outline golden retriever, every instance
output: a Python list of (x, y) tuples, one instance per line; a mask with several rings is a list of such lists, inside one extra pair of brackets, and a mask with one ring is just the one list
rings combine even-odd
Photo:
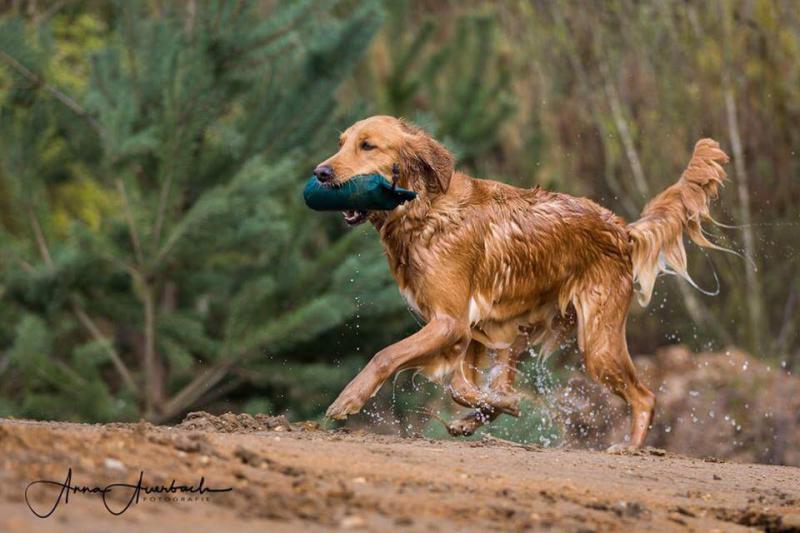
[[(375, 173), (396, 178), (398, 185), (418, 192), (416, 198), (391, 211), (348, 211), (343, 214), (348, 225), (370, 221), (380, 236), (391, 272), (410, 307), (426, 322), (418, 332), (378, 352), (327, 410), (327, 416), (339, 420), (357, 412), (391, 375), (405, 368), (420, 368), (430, 378), (445, 381), (455, 402), (476, 410), (449, 424), (452, 434), (469, 434), (502, 412), (518, 416), (518, 397), (513, 388), (517, 360), (529, 347), (538, 346), (545, 355), (555, 349), (575, 327), (587, 374), (623, 398), (631, 407), (632, 425), (627, 446), (642, 447), (655, 409), (655, 395), (640, 382), (628, 352), (625, 335), (626, 318), (634, 290), (644, 306), (649, 301), (656, 276), (668, 268), (686, 277), (686, 257), (682, 239), (684, 230), (700, 246), (714, 247), (702, 236), (700, 223), (709, 219), (708, 203), (726, 177), (721, 165), (729, 159), (713, 139), (700, 140), (682, 177), (645, 206), (640, 219), (630, 224), (592, 201), (538, 188), (522, 189), (495, 181), (476, 179), (454, 169), (454, 157), (427, 133), (400, 118), (378, 115), (355, 123), (340, 136), (338, 152), (315, 168), (315, 176), (335, 187), (356, 175)], [(481, 386), (477, 369), (488, 361), (489, 351), (494, 352), (489, 382)]]

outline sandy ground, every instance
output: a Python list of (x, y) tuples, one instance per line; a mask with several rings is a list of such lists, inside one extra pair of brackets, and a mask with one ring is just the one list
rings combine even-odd
[[(448, 531), (522, 530), (587, 531), (735, 531), (739, 530), (800, 531), (800, 468), (730, 463), (677, 456), (655, 449), (626, 455), (524, 446), (490, 438), (475, 442), (435, 441), (419, 438), (406, 439), (355, 432), (321, 430), (313, 424), (292, 424), (279, 418), (196, 414), (176, 427), (156, 427), (145, 423), (93, 425), (0, 420), (0, 531), (174, 531), (178, 528), (195, 531), (313, 531), (333, 529)], [(113, 483), (135, 484), (143, 471), (143, 489), (174, 484), (198, 486), (202, 475), (205, 488), (233, 489), (227, 492), (170, 494), (168, 502), (142, 491), (140, 500), (117, 517), (107, 511), (99, 494), (73, 493), (48, 518), (37, 518), (27, 506), (44, 515), (54, 504), (71, 467), (71, 487), (99, 490)], [(132, 488), (117, 487), (107, 494), (107, 505), (116, 512), (134, 495)], [(62, 485), (34, 484), (24, 493), (31, 482), (52, 480)], [(186, 496), (200, 501), (171, 501)]]

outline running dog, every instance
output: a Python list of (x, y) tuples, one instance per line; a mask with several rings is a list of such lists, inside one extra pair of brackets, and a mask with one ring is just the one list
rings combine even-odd
[[(449, 424), (450, 433), (468, 435), (503, 412), (517, 417), (519, 398), (513, 387), (517, 360), (529, 347), (538, 346), (542, 353), (550, 353), (576, 329), (588, 376), (607, 386), (630, 405), (632, 421), (628, 447), (642, 447), (653, 416), (656, 396), (639, 381), (625, 342), (626, 319), (634, 292), (643, 306), (649, 302), (658, 273), (670, 271), (687, 277), (683, 232), (700, 246), (715, 248), (702, 234), (701, 223), (711, 219), (707, 205), (727, 177), (722, 167), (729, 159), (713, 139), (698, 140), (691, 161), (679, 180), (647, 203), (639, 220), (629, 224), (591, 200), (536, 188), (524, 189), (491, 180), (476, 179), (454, 169), (453, 155), (423, 130), (403, 120), (388, 116), (375, 116), (356, 123), (339, 136), (339, 151), (314, 169), (317, 179), (334, 187), (354, 176), (373, 173), (396, 177), (397, 185), (417, 192), (417, 198), (389, 211), (346, 211), (343, 218), (349, 226), (369, 221), (379, 234), (391, 272), (408, 304), (426, 323), (418, 332), (378, 352), (327, 410), (327, 416), (339, 420), (357, 412), (391, 375), (405, 368), (419, 368), (432, 379), (446, 383), (454, 401), (475, 410)], [(489, 361), (489, 352), (495, 353), (488, 383), (479, 383), (478, 369)]]

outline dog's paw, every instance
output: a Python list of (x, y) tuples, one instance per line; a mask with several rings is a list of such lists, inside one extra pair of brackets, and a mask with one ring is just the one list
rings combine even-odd
[(360, 409), (337, 400), (337, 401), (329, 406), (326, 412), (326, 417), (336, 420), (345, 420), (349, 415), (357, 413)]
[(456, 419), (458, 420), (451, 421), (447, 426), (448, 433), (453, 437), (470, 436), (482, 425), (472, 420)]
[(326, 417), (337, 420), (344, 420), (350, 415), (358, 413), (361, 409), (365, 401), (360, 395), (354, 394), (351, 390), (345, 389), (334, 402), (334, 403), (330, 405), (326, 412)]
[(446, 426), (449, 434), (454, 437), (463, 436), (471, 436), (478, 429), (485, 424), (490, 421), (487, 415), (479, 410), (477, 411), (471, 412), (457, 419), (453, 420)]
[(605, 451), (610, 454), (617, 455), (635, 455), (639, 453), (640, 449), (633, 445), (625, 443), (619, 443), (608, 447)]

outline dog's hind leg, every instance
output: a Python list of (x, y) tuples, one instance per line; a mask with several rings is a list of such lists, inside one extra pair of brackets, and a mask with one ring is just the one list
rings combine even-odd
[(491, 380), (489, 387), (489, 402), (495, 409), (513, 416), (519, 416), (519, 406), (520, 396), (514, 387), (514, 383), (517, 375), (517, 366), (522, 355), (528, 348), (528, 335), (520, 335), (510, 347), (497, 351), (494, 363), (490, 372)]
[(477, 407), (483, 402), (484, 392), (480, 390), (479, 383), (480, 375), (479, 370), (487, 356), (487, 350), (485, 346), (473, 339), (469, 344), (463, 356), (456, 361), (449, 383), (447, 387), (453, 400), (464, 407)]
[(453, 400), (463, 406), (475, 408), (475, 411), (470, 412), (452, 421), (447, 427), (450, 434), (456, 436), (465, 436), (473, 434), (481, 426), (490, 422), (503, 413), (519, 417), (519, 396), (513, 388), (513, 383), (516, 376), (516, 365), (527, 344), (525, 337), (521, 336), (510, 348), (498, 350), (490, 374), (491, 381), (487, 389), (481, 389), (478, 384), (478, 372), (487, 350), (482, 344), (472, 340), (461, 365), (457, 365), (449, 386)]
[(625, 336), (626, 319), (632, 291), (630, 278), (619, 282), (592, 286), (576, 295), (573, 302), (578, 316), (578, 338), (579, 346), (583, 353), (587, 373), (594, 380), (609, 387), (613, 392), (624, 399), (631, 408), (631, 427), (629, 443), (623, 447), (640, 448), (644, 443), (652, 419), (655, 403), (655, 396), (639, 380), (629, 354)]
[(462, 406), (476, 409), (450, 422), (447, 426), (448, 432), (454, 436), (467, 436), (472, 434), (483, 425), (491, 421), (499, 415), (499, 411), (492, 408), (485, 402), (485, 393), (480, 390), (478, 383), (479, 369), (487, 355), (487, 348), (482, 344), (473, 340), (469, 345), (464, 355), (456, 365), (448, 386), (452, 399)]

